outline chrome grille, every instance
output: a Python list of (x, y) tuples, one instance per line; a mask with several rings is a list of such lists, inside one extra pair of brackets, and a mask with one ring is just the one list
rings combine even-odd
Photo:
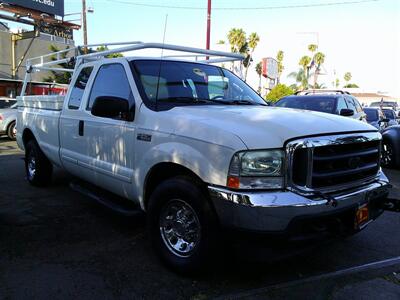
[(288, 171), (287, 182), (289, 187), (294, 188), (303, 192), (316, 192), (314, 191), (328, 192), (351, 187), (357, 184), (375, 179), (379, 172), (380, 168), (380, 156), (381, 134), (373, 132), (367, 133), (327, 136), (315, 137), (302, 139), (289, 142), (286, 148), (288, 160)]

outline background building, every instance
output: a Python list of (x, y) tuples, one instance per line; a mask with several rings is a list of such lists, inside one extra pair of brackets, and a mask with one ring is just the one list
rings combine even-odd
[[(0, 26), (0, 96), (15, 97), (19, 92), (22, 86), (22, 82), (24, 78), (26, 70), (26, 60), (30, 58), (37, 57), (51, 52), (50, 48), (52, 44), (60, 50), (66, 49), (68, 47), (74, 47), (74, 41), (69, 39), (63, 38), (48, 34), (42, 33), (37, 37), (15, 41), (15, 55), (13, 55), (12, 46), (12, 38), (13, 34), (19, 34), (23, 32), (21, 29), (10, 29), (7, 24), (1, 21)], [(47, 72), (41, 72), (32, 74), (32, 82), (33, 86), (41, 85), (41, 91), (43, 91), (43, 86), (47, 86), (51, 89), (51, 84), (48, 83), (44, 84), (43, 82), (45, 78), (50, 76), (51, 74)], [(13, 58), (18, 69), (13, 77), (13, 67), (12, 62)], [(38, 86), (37, 88), (33, 90), (38, 90)]]

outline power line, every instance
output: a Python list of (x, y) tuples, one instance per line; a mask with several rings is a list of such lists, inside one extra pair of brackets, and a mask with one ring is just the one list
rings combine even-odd
[[(302, 4), (285, 5), (271, 6), (249, 7), (214, 7), (213, 10), (265, 10), (282, 9), (305, 8), (317, 7), (336, 6), (343, 5), (360, 4), (372, 2), (377, 2), (382, 0), (354, 0), (352, 1), (339, 1), (324, 3)], [(184, 6), (177, 6), (169, 5), (153, 4), (133, 2), (124, 0), (106, 0), (106, 1), (114, 3), (145, 7), (156, 8), (174, 9), (191, 10), (206, 10), (208, 7)]]

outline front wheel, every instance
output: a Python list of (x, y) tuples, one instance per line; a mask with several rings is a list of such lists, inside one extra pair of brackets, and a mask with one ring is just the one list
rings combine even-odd
[(12, 140), (16, 140), (16, 123), (15, 121), (11, 123), (8, 128), (7, 132), (8, 138)]
[(392, 144), (389, 142), (384, 142), (382, 148), (382, 157), (381, 162), (382, 160), (382, 166), (387, 168), (391, 168), (395, 167), (395, 161), (394, 150)]
[(199, 271), (204, 268), (209, 260), (215, 256), (215, 252), (217, 237), (217, 224), (215, 214), (209, 204), (207, 197), (199, 185), (193, 184), (193, 180), (185, 177), (176, 177), (162, 182), (151, 195), (148, 208), (148, 229), (152, 243), (158, 254), (165, 263), (176, 271), (182, 273), (191, 273)]
[(51, 180), (52, 172), (52, 165), (40, 148), (36, 141), (31, 140), (26, 144), (25, 163), (26, 177), (30, 184), (37, 186), (44, 186), (49, 184)]

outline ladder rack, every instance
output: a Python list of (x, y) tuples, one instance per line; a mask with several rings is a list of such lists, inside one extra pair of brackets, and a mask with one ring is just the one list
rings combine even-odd
[[(165, 56), (160, 57), (161, 59), (170, 57), (179, 58), (186, 58), (193, 57), (195, 61), (208, 64), (215, 63), (219, 63), (233, 61), (241, 61), (245, 58), (242, 54), (202, 49), (161, 43), (144, 43), (136, 40), (132, 42), (106, 43), (79, 46), (29, 59), (26, 64), (27, 69), (21, 93), (22, 97), (25, 93), (31, 72), (49, 71), (64, 72), (68, 72), (72, 73), (82, 64), (89, 61), (93, 61), (103, 59), (107, 59), (106, 56), (117, 53), (124, 53), (147, 49), (157, 49), (181, 52), (186, 54), (181, 54)], [(86, 54), (82, 53), (86, 49), (101, 46), (107, 47), (112, 46), (121, 46), (114, 49), (108, 49), (104, 51), (95, 52)], [(74, 69), (62, 68), (58, 65), (75, 63)]]

